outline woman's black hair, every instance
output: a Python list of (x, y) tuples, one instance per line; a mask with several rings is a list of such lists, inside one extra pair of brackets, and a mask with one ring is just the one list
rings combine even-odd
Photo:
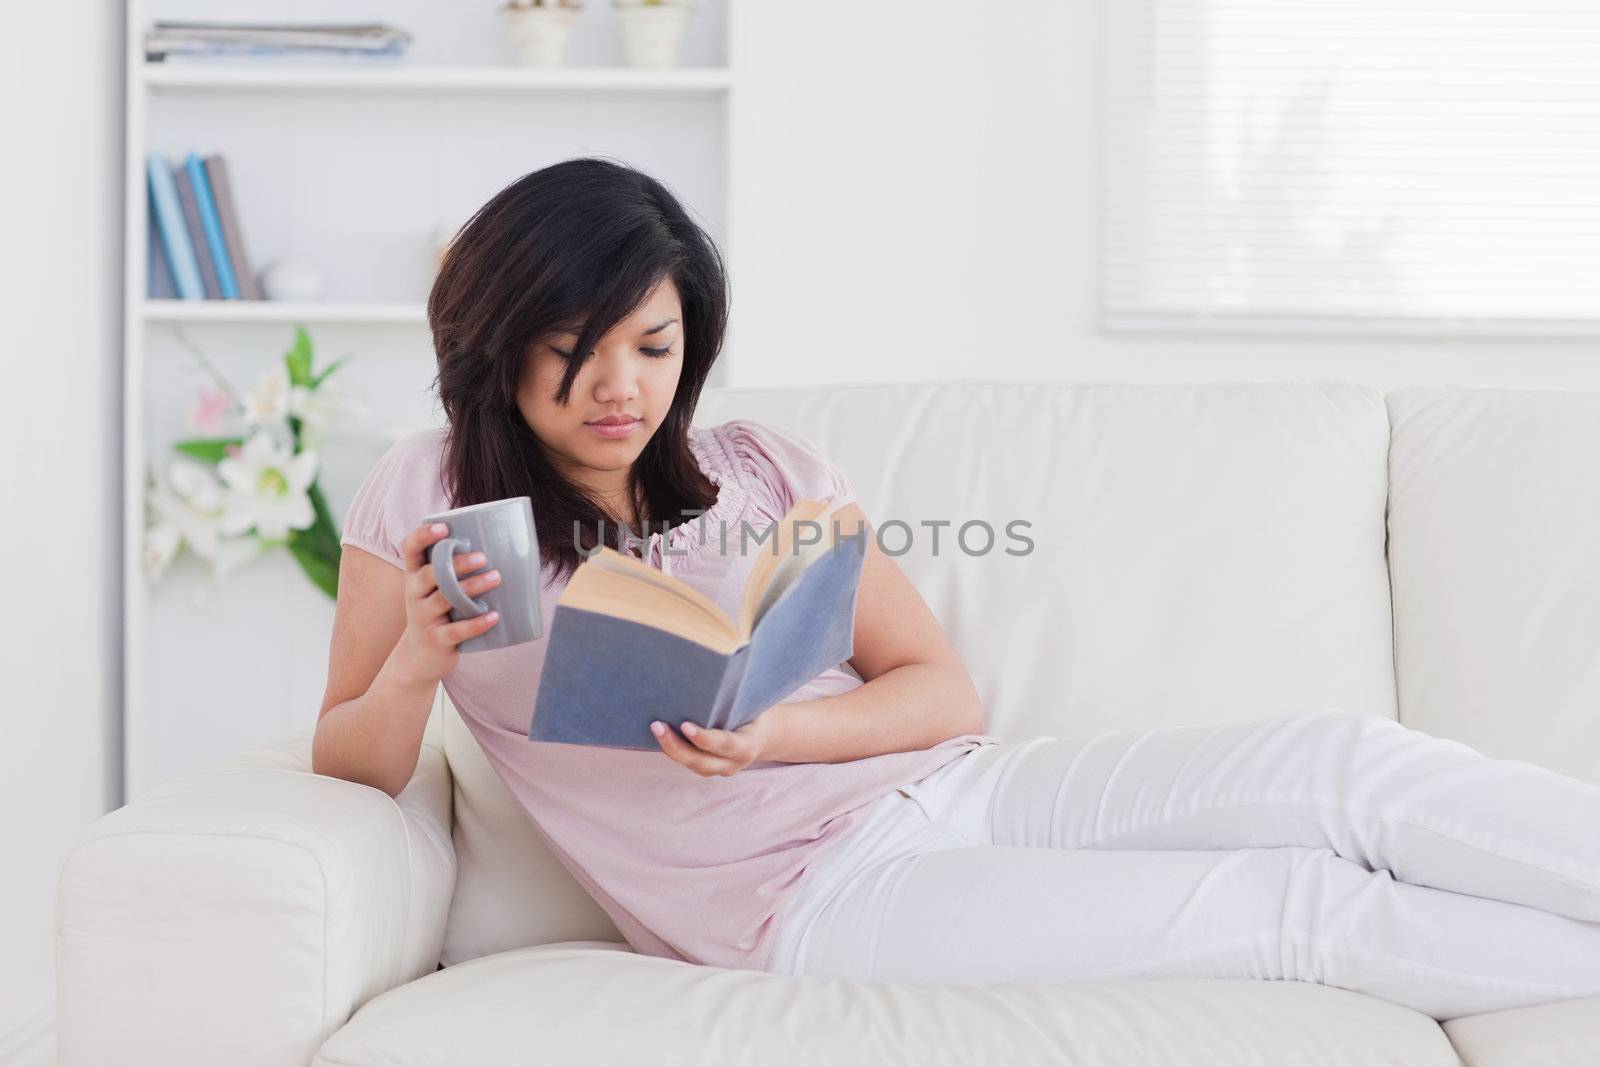
[(575, 158), (529, 173), (501, 190), (464, 224), (446, 250), (426, 307), (439, 369), (435, 382), (449, 425), (442, 475), (453, 507), (524, 495), (532, 500), (542, 559), (568, 578), (599, 543), (615, 543), (624, 522), (553, 467), (517, 405), (518, 389), (537, 344), (583, 324), (555, 398), (566, 405), (575, 379), (598, 340), (641, 305), (665, 278), (671, 277), (682, 300), (683, 366), (670, 410), (631, 468), (628, 491), (637, 515), (652, 527), (669, 528), (714, 505), (718, 492), (689, 449), (687, 435), (699, 396), (725, 338), (730, 295), (724, 263), (714, 243), (661, 182), (633, 168), (601, 158)]

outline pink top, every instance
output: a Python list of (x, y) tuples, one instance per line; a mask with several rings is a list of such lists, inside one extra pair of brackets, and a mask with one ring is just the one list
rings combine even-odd
[[(819, 854), (860, 820), (871, 803), (900, 784), (917, 781), (969, 749), (1000, 741), (989, 734), (961, 734), (929, 748), (838, 763), (755, 762), (731, 777), (701, 777), (660, 752), (529, 741), (528, 735), (547, 637), (508, 648), (463, 655), (442, 684), (487, 756), (564, 865), (611, 917), (632, 947), (640, 953), (720, 966), (764, 969), (782, 907)], [(665, 553), (660, 531), (650, 535), (646, 561), (690, 584), (735, 617), (746, 575), (760, 548), (739, 552), (741, 521), (759, 533), (805, 496), (844, 503), (857, 499), (847, 480), (807, 439), (792, 431), (746, 419), (690, 429), (689, 443), (702, 469), (719, 488), (717, 503), (700, 518), (670, 529)], [(440, 476), (445, 429), (413, 432), (388, 449), (357, 492), (346, 516), (342, 541), (404, 567), (398, 546), (424, 515), (456, 506), (445, 495)], [(864, 683), (841, 665), (823, 672), (784, 703), (845, 692)], [(540, 594), (546, 636), (561, 588), (546, 565)], [(722, 552), (719, 522), (727, 525), (727, 552)]]

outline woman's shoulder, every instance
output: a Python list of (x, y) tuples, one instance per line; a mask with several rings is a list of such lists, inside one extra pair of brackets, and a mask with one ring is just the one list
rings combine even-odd
[(394, 439), (375, 465), (373, 474), (387, 477), (389, 491), (413, 500), (422, 500), (447, 506), (442, 474), (448, 431), (447, 427), (432, 427), (403, 434)]
[(430, 427), (399, 435), (389, 447), (404, 463), (442, 465), (442, 458), (448, 435), (448, 427)]
[(404, 568), (399, 546), (424, 515), (450, 507), (442, 476), (442, 458), (447, 430), (440, 428), (411, 432), (394, 439), (380, 455), (353, 496), (345, 514), (341, 542), (358, 546)]
[(710, 473), (730, 474), (750, 491), (764, 499), (773, 518), (780, 517), (798, 500), (810, 497), (834, 501), (837, 506), (856, 498), (847, 476), (809, 436), (775, 422), (742, 417), (692, 429), (690, 439)]

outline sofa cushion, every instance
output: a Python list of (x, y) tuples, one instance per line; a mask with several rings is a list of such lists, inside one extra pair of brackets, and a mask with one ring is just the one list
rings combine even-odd
[(1490, 755), (1529, 761), (1590, 781), (1600, 782), (1600, 558), (1600, 391), (1464, 387), (1418, 387), (1393, 390), (1387, 397), (1393, 437), (1390, 453), (1390, 553), (1393, 581), (1398, 689), (1402, 721), (1416, 729), (1463, 742)]
[[(695, 419), (703, 425), (737, 416), (772, 421), (804, 434), (851, 479), (870, 522), (900, 519), (914, 529), (910, 550), (897, 559), (961, 652), (990, 713), (989, 732), (1009, 738), (1253, 719), (1332, 704), (1395, 717), (1392, 634), (1384, 541), (1388, 423), (1380, 390), (1340, 382), (1114, 383), (957, 381), (932, 383), (708, 390)], [(952, 544), (956, 527), (977, 518), (996, 529), (998, 550), (970, 557)], [(1007, 555), (1006, 523), (1026, 519), (1034, 546), (1028, 555)], [(930, 521), (948, 520), (934, 555)]]
[(569, 1065), (655, 1064), (872, 1065), (929, 1063), (1068, 1064), (1148, 1063), (1176, 1067), (1283, 1067), (1390, 1065), (1457, 1067), (1459, 1061), (1437, 1023), (1423, 1014), (1349, 991), (1310, 983), (1237, 980), (1119, 980), (998, 987), (930, 986), (782, 977), (757, 971), (707, 968), (591, 943), (544, 946), (498, 954), (435, 973), (373, 999), (323, 1045), (313, 1067), (402, 1067), (459, 1063), (485, 1067), (536, 1062)]
[(1600, 997), (1558, 1002), (1458, 1018), (1443, 1024), (1465, 1067), (1578, 1067), (1595, 1063), (1600, 1053)]
[(454, 792), (453, 840), (458, 872), (446, 924), (441, 960), (447, 966), (513, 947), (579, 940), (623, 941), (615, 924), (553, 854), (532, 821), (493, 768), (442, 686), (438, 688), (434, 716), (450, 766)]

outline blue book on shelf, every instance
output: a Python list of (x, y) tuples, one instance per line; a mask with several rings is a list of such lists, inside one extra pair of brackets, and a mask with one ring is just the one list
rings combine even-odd
[(165, 254), (161, 247), (161, 236), (153, 205), (151, 210), (147, 211), (146, 258), (147, 299), (173, 299), (177, 297), (176, 285)]
[(206, 298), (194, 250), (190, 245), (172, 171), (166, 160), (156, 153), (146, 157), (152, 208), (161, 240), (179, 297), (185, 300), (200, 300)]
[[(792, 694), (809, 681), (853, 656), (854, 613), (868, 534), (847, 534), (829, 544), (832, 515), (823, 501), (801, 500), (777, 525), (776, 537), (752, 543), (755, 556), (737, 619), (730, 619), (716, 604), (678, 579), (603, 545), (580, 566), (556, 603), (528, 737), (535, 741), (660, 750), (648, 723), (658, 718), (675, 728), (685, 719), (706, 727), (734, 730)], [(814, 521), (822, 536), (814, 545), (801, 543), (790, 520)]]
[(220, 219), (203, 161), (196, 153), (190, 152), (183, 163), (197, 200), (207, 245), (216, 271), (223, 299), (237, 300), (240, 296), (235, 274), (232, 268)]

